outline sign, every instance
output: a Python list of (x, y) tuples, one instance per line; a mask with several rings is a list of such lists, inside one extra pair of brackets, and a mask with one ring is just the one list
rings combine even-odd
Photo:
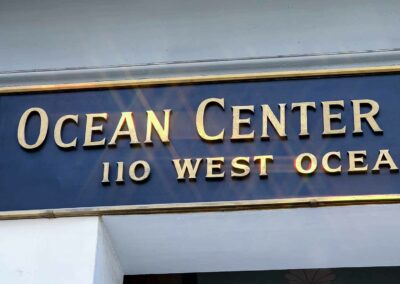
[(210, 202), (266, 202), (304, 198), (326, 198), (400, 194), (399, 184), (400, 148), (400, 74), (379, 74), (366, 76), (306, 78), (271, 80), (267, 79), (128, 87), (79, 90), (60, 90), (4, 94), (0, 96), (0, 211), (83, 208), (101, 208), (111, 206), (156, 206), (206, 204)]

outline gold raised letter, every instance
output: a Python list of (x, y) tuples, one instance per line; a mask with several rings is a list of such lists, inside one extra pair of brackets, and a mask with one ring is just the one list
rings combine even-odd
[(324, 170), (328, 173), (332, 174), (336, 174), (341, 173), (342, 166), (341, 165), (335, 168), (330, 167), (329, 163), (329, 159), (332, 157), (336, 157), (340, 162), (341, 158), (341, 153), (339, 152), (329, 152), (325, 154), (322, 159), (322, 166)]
[[(378, 133), (382, 133), (383, 131), (379, 126), (376, 121), (374, 117), (378, 115), (379, 109), (379, 105), (376, 101), (367, 99), (363, 99), (365, 100), (352, 100), (353, 107), (354, 125), (354, 129), (353, 134), (359, 134), (363, 133), (361, 126), (361, 123), (362, 119), (365, 119), (373, 131), (374, 132)], [(371, 106), (371, 110), (367, 113), (365, 113), (361, 114), (361, 105), (364, 104)]]
[(207, 171), (206, 178), (210, 179), (215, 178), (223, 178), (225, 174), (225, 172), (223, 171), (219, 173), (215, 173), (214, 170), (221, 170), (221, 168), (224, 163), (224, 157), (213, 157), (211, 158), (207, 158)]
[(143, 142), (147, 144), (152, 144), (151, 136), (153, 127), (155, 129), (160, 139), (163, 143), (168, 143), (169, 141), (169, 135), (170, 121), (171, 109), (168, 109), (164, 110), (164, 126), (162, 126), (154, 112), (155, 111), (147, 111), (147, 123), (146, 140)]
[(259, 162), (260, 164), (260, 169), (259, 176), (262, 177), (266, 177), (268, 176), (267, 169), (267, 162), (270, 161), (272, 162), (273, 160), (273, 155), (263, 155), (259, 156), (254, 156), (254, 162)]
[[(112, 137), (112, 138), (108, 144), (112, 146), (116, 144), (116, 140), (121, 136), (129, 136), (130, 138), (130, 144), (132, 145), (136, 144), (140, 144), (137, 137), (133, 114), (132, 112), (122, 112), (121, 115), (119, 122)], [(122, 130), (125, 126), (126, 124), (127, 130)], [(101, 125), (101, 129), (102, 131), (102, 127)]]
[(250, 133), (242, 134), (240, 133), (240, 129), (241, 125), (250, 125), (250, 118), (240, 118), (240, 114), (242, 110), (247, 111), (254, 113), (254, 107), (253, 105), (249, 105), (247, 106), (232, 106), (232, 135), (231, 140), (250, 139), (254, 139), (254, 130)]
[(368, 169), (368, 164), (364, 165), (364, 158), (365, 158), (367, 154), (365, 150), (363, 151), (348, 151), (349, 161), (349, 168), (348, 172), (351, 173), (366, 173)]
[[(41, 108), (30, 108), (23, 113), (19, 122), (17, 134), (18, 141), (21, 147), (25, 149), (30, 149), (28, 150), (34, 149), (42, 145), (46, 137), (49, 123), (47, 113)], [(38, 137), (35, 143), (33, 144), (29, 144), (26, 142), (25, 131), (26, 124), (29, 117), (32, 113), (36, 113), (39, 115), (40, 119), (40, 128)]]
[[(314, 173), (317, 168), (317, 161), (316, 156), (310, 153), (302, 153), (296, 158), (295, 163), (295, 168), (299, 174), (310, 174)], [(309, 167), (306, 169), (304, 169), (302, 164), (304, 159), (308, 159), (309, 161)]]
[(84, 145), (82, 145), (86, 147), (95, 146), (100, 146), (105, 145), (105, 138), (99, 141), (92, 141), (92, 136), (94, 132), (102, 133), (103, 131), (103, 125), (94, 126), (93, 124), (95, 119), (100, 119), (107, 120), (108, 115), (106, 114), (108, 113), (96, 113), (92, 114), (86, 114), (86, 121), (85, 138)]
[(323, 107), (323, 124), (324, 128), (323, 135), (336, 135), (345, 134), (346, 130), (346, 126), (345, 126), (340, 129), (332, 129), (331, 127), (331, 123), (334, 119), (335, 120), (339, 122), (341, 121), (341, 113), (332, 114), (330, 111), (331, 111), (331, 106), (339, 106), (344, 109), (344, 103), (343, 99), (338, 101), (331, 101), (321, 102), (321, 103)]
[(316, 106), (315, 102), (300, 102), (298, 103), (292, 103), (292, 111), (293, 111), (297, 108), (299, 108), (300, 112), (300, 131), (299, 136), (307, 136), (309, 135), (308, 130), (308, 117), (307, 112), (308, 108), (311, 108), (315, 110)]
[(123, 183), (124, 181), (123, 173), (124, 167), (124, 162), (117, 162), (117, 177), (116, 182), (119, 183)]
[(270, 122), (280, 137), (287, 137), (285, 130), (285, 120), (286, 104), (279, 104), (280, 110), (280, 119), (278, 120), (274, 113), (272, 111), (269, 105), (261, 105), (262, 109), (262, 134), (261, 138), (265, 138), (267, 139), (269, 138), (268, 131), (268, 122)]
[(224, 100), (222, 97), (221, 99), (215, 98), (210, 98), (201, 102), (201, 103), (198, 108), (196, 115), (196, 128), (198, 133), (201, 138), (207, 141), (222, 141), (224, 136), (224, 132), (225, 130), (224, 128), (219, 134), (212, 136), (208, 135), (205, 131), (204, 122), (204, 116), (206, 107), (210, 104), (218, 104), (224, 111)]
[(373, 166), (372, 172), (379, 173), (380, 171), (380, 167), (383, 166), (389, 166), (390, 171), (395, 172), (396, 172), (399, 170), (395, 163), (394, 162), (392, 157), (390, 154), (388, 149), (384, 149), (379, 151), (379, 155), (376, 162), (374, 168)]
[[(250, 171), (249, 162), (249, 157), (235, 157), (232, 161), (232, 165), (231, 176), (234, 178), (243, 178), (249, 175)], [(240, 172), (234, 171), (235, 170), (240, 170)]]
[(188, 174), (188, 179), (191, 180), (195, 180), (199, 166), (202, 160), (201, 158), (197, 158), (194, 167), (191, 159), (183, 159), (183, 165), (180, 164), (181, 159), (173, 159), (172, 161), (175, 167), (177, 174), (177, 180), (184, 180), (186, 175), (186, 171)]
[[(139, 182), (144, 180), (148, 178), (150, 174), (150, 166), (147, 161), (142, 160), (138, 160), (131, 164), (129, 170), (129, 175), (132, 180), (136, 182)], [(136, 175), (136, 169), (138, 166), (142, 166), (143, 168), (143, 173), (140, 177)]]
[(109, 170), (110, 172), (109, 166), (109, 162), (103, 162), (103, 178), (101, 182), (103, 183), (107, 183), (111, 182), (109, 180)]
[(77, 138), (76, 138), (72, 141), (68, 143), (63, 142), (61, 135), (62, 133), (62, 129), (64, 125), (64, 123), (70, 120), (78, 124), (78, 115), (65, 115), (61, 117), (60, 117), (56, 123), (54, 131), (54, 136), (55, 142), (59, 147), (64, 148), (75, 148), (77, 144)]

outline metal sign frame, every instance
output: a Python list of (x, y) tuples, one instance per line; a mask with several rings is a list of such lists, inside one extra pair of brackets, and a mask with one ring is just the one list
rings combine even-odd
[[(385, 204), (400, 203), (400, 194), (385, 194), (383, 195), (365, 195), (322, 197), (295, 198), (220, 202), (208, 202), (161, 204), (144, 205), (114, 206), (62, 209), (10, 211), (0, 212), (0, 220), (35, 218), (46, 218), (113, 215), (136, 214), (153, 214), (221, 211), (278, 209), (313, 207), (376, 204)], [(350, 68), (272, 72), (256, 73), (246, 73), (215, 75), (207, 75), (183, 77), (176, 77), (122, 80), (58, 84), (30, 85), (0, 87), (0, 95), (16, 95), (24, 93), (97, 89), (108, 89), (126, 87), (140, 87), (164, 85), (173, 85), (207, 83), (214, 82), (230, 82), (258, 80), (294, 79), (309, 78), (355, 76), (400, 73), (400, 65), (393, 66), (385, 66)]]

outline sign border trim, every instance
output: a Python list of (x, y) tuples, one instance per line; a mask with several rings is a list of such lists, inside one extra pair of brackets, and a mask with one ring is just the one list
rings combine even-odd
[(245, 81), (251, 80), (276, 79), (306, 78), (308, 77), (351, 76), (388, 73), (396, 73), (400, 72), (400, 65), (394, 65), (390, 66), (360, 67), (351, 68), (319, 69), (270, 72), (250, 73), (239, 73), (208, 75), (196, 75), (184, 77), (167, 77), (147, 78), (123, 80), (99, 81), (84, 82), (57, 84), (23, 85), (13, 86), (0, 86), (0, 94), (14, 94), (57, 91), (64, 91), (111, 88), (146, 87), (164, 85), (173, 85), (220, 82)]

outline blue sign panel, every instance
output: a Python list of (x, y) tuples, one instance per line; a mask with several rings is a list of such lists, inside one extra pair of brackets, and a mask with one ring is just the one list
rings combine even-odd
[(289, 198), (394, 194), (400, 194), (398, 166), (400, 166), (400, 128), (396, 126), (400, 120), (400, 74), (364, 76), (221, 82), (143, 87), (25, 93), (0, 95), (0, 211), (158, 204), (285, 199)]

